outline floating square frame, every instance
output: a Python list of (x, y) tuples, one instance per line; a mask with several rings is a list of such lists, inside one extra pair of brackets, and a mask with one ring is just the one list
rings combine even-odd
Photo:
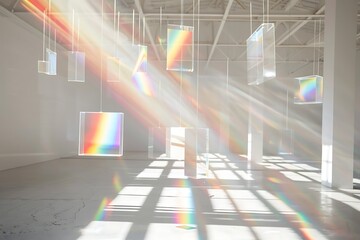
[(68, 81), (71, 82), (85, 82), (85, 54), (84, 52), (74, 51), (69, 51), (68, 54)]
[(309, 75), (311, 76), (307, 76), (296, 78), (297, 81), (295, 89), (294, 98), (294, 104), (321, 104), (323, 100), (323, 77), (318, 75)]
[(252, 34), (247, 40), (247, 71), (248, 85), (258, 85), (275, 77), (276, 77), (276, 69), (275, 46), (275, 27), (273, 23), (262, 23)]
[(81, 156), (123, 156), (123, 140), (124, 118), (124, 114), (120, 112), (80, 112), (79, 129), (79, 145), (78, 154)]
[(193, 72), (194, 66), (194, 48), (193, 50), (194, 42), (194, 38), (193, 34), (194, 30), (194, 27), (190, 26), (176, 25), (168, 24), (167, 35), (167, 55), (166, 70), (177, 71)]

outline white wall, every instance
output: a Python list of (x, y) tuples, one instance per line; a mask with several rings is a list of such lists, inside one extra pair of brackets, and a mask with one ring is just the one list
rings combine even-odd
[(21, 166), (76, 154), (78, 137), (78, 119), (79, 111), (89, 109), (97, 101), (94, 97), (95, 93), (92, 81), (82, 85), (67, 83), (67, 61), (65, 49), (58, 48), (58, 76), (49, 76), (37, 73), (37, 61), (42, 59), (42, 34), (10, 14), (8, 16), (0, 15), (0, 80), (1, 84), (0, 93), (0, 170)]

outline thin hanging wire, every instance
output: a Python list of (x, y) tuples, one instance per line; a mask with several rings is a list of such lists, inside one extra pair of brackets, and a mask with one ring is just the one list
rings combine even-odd
[(267, 0), (267, 23), (269, 23), (269, 15), (270, 9), (269, 4), (269, 0)]
[(72, 15), (72, 41), (71, 39), (72, 47), (72, 52), (74, 52), (74, 37), (75, 25), (74, 27), (75, 23), (74, 24), (75, 20), (75, 11), (73, 8)]
[(198, 27), (197, 34), (197, 43), (198, 41), (197, 48), (197, 75), (196, 92), (196, 104), (197, 102), (196, 109), (196, 128), (199, 128), (199, 78), (200, 60), (200, 0), (198, 0), (198, 16), (197, 23)]
[(79, 49), (79, 45), (80, 37), (80, 17), (78, 17), (77, 28), (77, 36), (76, 51), (80, 50)]
[(132, 21), (133, 19), (132, 24), (132, 45), (134, 45), (134, 38), (135, 24), (135, 11), (133, 8), (133, 17)]
[(101, 66), (100, 83), (100, 112), (102, 112), (103, 103), (102, 101), (103, 79), (103, 55), (102, 51), (103, 47), (103, 38), (104, 18), (104, 0), (102, 0), (101, 5), (102, 3), (101, 8), (102, 19), (101, 22), (101, 53), (100, 51), (101, 57)]
[(138, 45), (142, 44), (141, 43), (141, 18), (139, 13), (138, 18)]
[(46, 21), (45, 23), (46, 19), (46, 10), (44, 10), (43, 15), (43, 61), (45, 61), (45, 46), (46, 30)]
[(265, 23), (265, 0), (263, 0), (263, 23)]
[(57, 32), (55, 28), (54, 33), (54, 40), (55, 38), (54, 43), (54, 50), (56, 53), (57, 45)]
[[(113, 14), (113, 31), (114, 39), (116, 39), (117, 35), (116, 27), (117, 13), (117, 2), (118, 1), (114, 0), (114, 4), (113, 9), (114, 9)], [(116, 41), (114, 44), (114, 52), (116, 52)]]
[(183, 26), (183, 0), (181, 0), (181, 26)]
[(315, 20), (314, 22), (314, 33), (313, 48), (313, 75), (315, 75), (315, 70), (316, 60), (315, 62), (316, 54), (316, 38), (317, 24)]
[(116, 41), (115, 45), (116, 51), (115, 50), (116, 54), (116, 57), (119, 57), (119, 46), (118, 48), (119, 41), (119, 37), (120, 21), (120, 10), (117, 14), (117, 24), (116, 37)]
[[(160, 26), (159, 31), (159, 40), (158, 38), (161, 48), (163, 47), (162, 44), (162, 39), (161, 41), (162, 33), (162, 5), (160, 8), (160, 20), (159, 25), (160, 23), (159, 28)], [(160, 76), (158, 83), (159, 84), (158, 89), (159, 102), (162, 103), (162, 83), (161, 78)], [(156, 114), (158, 115), (158, 127), (162, 126), (161, 125), (160, 120), (160, 114)]]
[(286, 99), (286, 130), (288, 130), (288, 119), (289, 105), (289, 101), (288, 94), (289, 96), (288, 92), (288, 88), (287, 86)]
[[(183, 83), (183, 67), (182, 56), (183, 58), (182, 52), (183, 54), (182, 50), (180, 50), (181, 52), (181, 58), (180, 75), (180, 102), (179, 100), (180, 104), (180, 108), (179, 106), (180, 111), (179, 116), (180, 114), (180, 127), (182, 127), (182, 99)], [(183, 26), (183, 0), (181, 0), (181, 26)]]
[[(318, 43), (318, 47), (320, 46), (321, 38), (322, 21), (320, 18), (319, 23), (319, 32)], [(319, 50), (318, 65), (318, 75), (319, 75), (321, 74), (320, 69), (320, 52)]]
[(253, 22), (251, 21), (253, 21), (252, 14), (252, 2), (250, 2), (250, 37), (252, 34), (253, 25), (252, 27)]
[(51, 0), (49, 0), (48, 3), (48, 27), (49, 31), (48, 29), (48, 46), (51, 51), (51, 45), (50, 47), (51, 39), (51, 22), (50, 18), (51, 10)]
[(142, 44), (145, 45), (145, 38), (146, 34), (145, 36), (146, 24), (145, 17), (143, 17), (143, 33)]

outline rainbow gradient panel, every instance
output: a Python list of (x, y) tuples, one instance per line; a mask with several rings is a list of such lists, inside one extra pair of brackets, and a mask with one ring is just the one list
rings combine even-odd
[(247, 40), (247, 71), (248, 85), (258, 85), (264, 82), (276, 77), (276, 70), (275, 47), (275, 28), (273, 23), (262, 23), (257, 29)]
[(80, 112), (79, 140), (79, 155), (94, 156), (123, 156), (123, 136), (124, 114), (119, 112)]
[(85, 53), (83, 52), (75, 51), (72, 51), (68, 52), (68, 81), (71, 82), (85, 82)]
[(308, 76), (296, 78), (297, 80), (297, 85), (295, 89), (294, 98), (294, 104), (317, 104), (322, 103), (323, 95), (323, 78), (322, 76), (314, 75), (310, 75), (312, 76)]
[(193, 32), (194, 28), (191, 26), (173, 25), (169, 24), (167, 31), (167, 56), (166, 69), (173, 71), (180, 71), (193, 72), (193, 62), (194, 57), (193, 46), (194, 39), (193, 38)]

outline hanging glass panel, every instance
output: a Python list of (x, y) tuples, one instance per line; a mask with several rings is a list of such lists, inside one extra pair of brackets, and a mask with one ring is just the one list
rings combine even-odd
[(141, 45), (136, 45), (138, 46), (133, 46), (133, 47), (135, 51), (134, 51), (137, 55), (137, 59), (134, 67), (133, 74), (140, 72), (146, 72), (147, 70), (147, 46)]
[(281, 136), (280, 140), (278, 153), (282, 155), (289, 155), (293, 154), (293, 135), (293, 131), (289, 129), (285, 129), (281, 131)]
[(75, 51), (72, 51), (68, 52), (68, 81), (73, 82), (85, 82), (85, 53), (83, 52)]
[(57, 73), (57, 53), (47, 48), (46, 51), (47, 60), (48, 64), (48, 69), (47, 74), (50, 75), (56, 75)]
[(275, 28), (273, 23), (262, 23), (257, 29), (247, 40), (247, 62), (248, 84), (251, 85), (258, 85), (266, 81), (276, 77), (276, 71), (275, 48)]
[(48, 69), (49, 69), (48, 65), (49, 65), (48, 61), (40, 60), (38, 60), (38, 73), (41, 73), (48, 74)]
[(168, 25), (167, 36), (167, 62), (166, 69), (174, 71), (184, 71), (193, 72), (193, 62), (194, 54), (193, 49), (194, 41), (193, 34), (194, 28), (191, 26), (172, 25)]
[(79, 147), (79, 155), (96, 156), (123, 156), (123, 136), (124, 114), (119, 112), (80, 112), (80, 116)]
[(322, 103), (323, 93), (323, 76), (313, 75), (312, 76), (308, 76), (296, 78), (298, 80), (294, 95), (294, 103), (297, 104), (317, 104)]
[(164, 156), (166, 152), (166, 143), (165, 145), (166, 139), (166, 128), (164, 127), (151, 127), (153, 128), (149, 128), (148, 143), (148, 158), (151, 159), (162, 157), (164, 157)]

